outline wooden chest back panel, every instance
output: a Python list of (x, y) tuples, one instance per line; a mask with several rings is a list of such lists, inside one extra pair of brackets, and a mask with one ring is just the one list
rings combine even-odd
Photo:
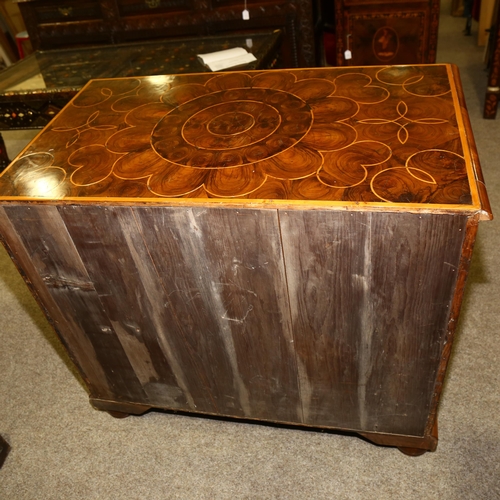
[[(94, 397), (107, 397), (169, 408), (297, 423), (302, 421), (289, 319), (289, 312), (276, 211), (215, 211), (110, 207), (103, 211), (96, 207), (7, 207), (6, 211), (41, 280), (39, 287), (46, 288), (59, 309), (51, 312), (57, 326), (61, 317), (72, 325), (76, 342), (70, 341), (70, 348), (89, 382)], [(36, 242), (36, 229), (42, 232), (42, 244)], [(91, 345), (84, 344), (87, 335)], [(102, 378), (108, 382), (102, 388)]]
[[(94, 396), (174, 409), (355, 430), (423, 435), (432, 403), (438, 368), (445, 340), (467, 217), (386, 213), (154, 207), (33, 206), (4, 208), (11, 224), (41, 279), (35, 288), (51, 296), (59, 311), (51, 313), (56, 326), (72, 324), (68, 344)], [(15, 237), (8, 245), (15, 248)]]
[(141, 265), (137, 258), (136, 241), (140, 236), (135, 229), (130, 236), (130, 225), (135, 226), (130, 209), (110, 209), (102, 211), (95, 207), (60, 207), (60, 213), (78, 251), (98, 294), (102, 309), (107, 316), (109, 327), (108, 333), (117, 340), (130, 364), (127, 369), (136, 375), (143, 391), (139, 400), (145, 402), (154, 401), (158, 404), (167, 404), (174, 408), (186, 408), (187, 398), (181, 389), (166, 348), (162, 343), (161, 331), (155, 321), (162, 325), (167, 322), (156, 302), (162, 301), (162, 291), (157, 281), (141, 281), (151, 266), (147, 257)]

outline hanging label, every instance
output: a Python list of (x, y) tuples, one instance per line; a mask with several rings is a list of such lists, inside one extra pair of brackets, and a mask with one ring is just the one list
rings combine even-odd
[(243, 20), (248, 20), (250, 19), (250, 15), (248, 10), (246, 9), (242, 11), (242, 16)]
[(345, 51), (344, 54), (345, 59), (348, 60), (352, 59), (352, 53), (349, 49)]

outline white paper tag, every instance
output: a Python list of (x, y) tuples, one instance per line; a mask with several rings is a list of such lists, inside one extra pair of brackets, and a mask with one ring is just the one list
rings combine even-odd
[(253, 40), (251, 38), (247, 38), (246, 41), (246, 45), (248, 48), (252, 48), (253, 46)]
[(243, 20), (248, 20), (250, 19), (250, 15), (248, 10), (246, 9), (242, 11), (242, 16)]
[(345, 51), (344, 54), (345, 59), (348, 60), (352, 59), (352, 53), (349, 49)]

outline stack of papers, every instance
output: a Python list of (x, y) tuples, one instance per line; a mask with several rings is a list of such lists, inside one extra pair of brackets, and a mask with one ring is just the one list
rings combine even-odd
[(208, 67), (213, 71), (217, 71), (232, 67), (243, 65), (255, 61), (256, 57), (243, 48), (239, 47), (220, 51), (206, 54), (199, 54), (198, 57), (204, 65)]

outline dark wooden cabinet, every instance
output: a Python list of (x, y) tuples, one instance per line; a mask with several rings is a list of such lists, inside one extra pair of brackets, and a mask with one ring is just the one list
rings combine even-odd
[(316, 66), (314, 11), (312, 0), (247, 0), (246, 4), (251, 18), (245, 21), (241, 16), (245, 3), (241, 0), (61, 0), (17, 0), (35, 50), (58, 48), (86, 44), (120, 43), (132, 41), (197, 35), (204, 36), (247, 31), (281, 29), (284, 35), (280, 60), (281, 67)]
[(354, 431), (377, 443), (401, 447), (407, 454), (436, 449), (437, 440), (436, 414), (479, 220), (492, 217), (455, 68), (445, 65), (355, 68), (324, 68), (92, 80), (0, 176), (0, 236), (84, 376), (93, 406), (116, 415), (156, 408)]
[[(428, 0), (408, 2), (399, 0), (380, 2), (368, 0), (336, 0), (335, 5), (337, 60), (337, 66), (348, 65), (399, 64), (419, 64), (434, 63), (436, 58), (437, 35), (439, 22), (439, 0)], [(345, 52), (348, 48), (352, 54), (352, 59), (346, 59)]]

